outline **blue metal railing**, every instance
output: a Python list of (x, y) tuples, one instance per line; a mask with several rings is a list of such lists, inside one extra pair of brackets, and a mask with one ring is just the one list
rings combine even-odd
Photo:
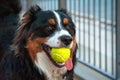
[[(103, 74), (113, 79), (117, 78), (116, 77), (116, 25), (115, 27), (116, 19), (115, 15), (116, 5), (116, 0), (66, 0), (68, 1), (72, 1), (67, 4), (67, 5), (71, 5), (71, 7), (67, 7), (71, 14), (71, 15), (75, 22), (77, 27), (77, 36), (79, 47), (78, 55), (77, 57), (80, 62), (97, 71), (98, 71)], [(77, 8), (76, 10), (73, 8)], [(77, 18), (77, 22), (76, 20)], [(75, 3), (77, 4), (74, 4)]]

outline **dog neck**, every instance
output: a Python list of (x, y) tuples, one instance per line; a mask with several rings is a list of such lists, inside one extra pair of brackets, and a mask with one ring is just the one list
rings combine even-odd
[(50, 60), (46, 54), (45, 52), (40, 52), (36, 54), (36, 58), (37, 58), (35, 62), (35, 64), (38, 68), (38, 69), (43, 71), (48, 77), (49, 80), (65, 80), (64, 76), (63, 78), (64, 75), (67, 71), (66, 67), (59, 68), (54, 65)]

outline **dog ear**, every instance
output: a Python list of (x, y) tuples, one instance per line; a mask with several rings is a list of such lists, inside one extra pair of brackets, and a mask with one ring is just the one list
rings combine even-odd
[(42, 10), (38, 5), (35, 5), (31, 7), (29, 11), (30, 11), (30, 13), (34, 14)]
[(18, 46), (22, 45), (25, 46), (27, 38), (28, 38), (29, 34), (29, 30), (32, 23), (35, 19), (36, 18), (36, 14), (41, 11), (41, 9), (38, 5), (34, 5), (36, 6), (33, 6), (24, 14), (22, 19), (20, 25), (17, 30), (16, 33), (14, 40), (13, 46)]
[(35, 15), (42, 10), (38, 5), (34, 5), (36, 6), (33, 6), (23, 15), (21, 23), (24, 24), (26, 24), (35, 20), (36, 16)]

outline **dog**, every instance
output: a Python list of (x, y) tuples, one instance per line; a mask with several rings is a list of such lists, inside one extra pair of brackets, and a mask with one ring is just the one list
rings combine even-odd
[[(21, 19), (21, 24), (18, 28), (14, 39), (13, 44), (10, 50), (4, 57), (0, 65), (0, 80), (73, 80), (74, 70), (74, 68), (76, 60), (75, 58), (77, 46), (75, 34), (76, 33), (75, 26), (71, 18), (67, 12), (67, 11), (63, 9), (53, 11), (47, 10), (49, 11), (43, 11), (40, 7), (36, 5), (37, 6), (32, 6), (23, 16), (22, 21)], [(51, 59), (50, 52), (51, 48), (61, 48), (63, 47), (70, 48), (70, 57), (66, 62), (60, 63), (55, 62), (52, 58)]]

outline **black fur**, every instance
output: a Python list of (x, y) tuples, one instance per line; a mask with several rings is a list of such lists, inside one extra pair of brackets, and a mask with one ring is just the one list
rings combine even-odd
[(19, 54), (19, 56), (14, 54), (16, 52), (12, 51), (9, 53), (8, 53), (4, 56), (4, 60), (3, 58), (1, 65), (0, 63), (0, 80), (47, 80), (47, 78), (43, 72), (41, 70), (41, 74), (32, 62), (28, 54), (26, 53), (29, 53), (25, 50), (24, 49), (24, 53)]
[[(18, 30), (14, 39), (14, 42), (10, 50), (5, 55), (1, 63), (0, 64), (0, 80), (48, 80), (46, 75), (41, 70), (40, 72), (32, 61), (29, 55), (28, 51), (25, 47), (27, 40), (30, 36), (33, 32), (34, 33), (34, 37), (45, 37), (49, 36), (55, 32), (51, 31), (47, 31), (45, 32), (46, 25), (49, 25), (46, 20), (43, 20), (47, 18), (49, 19), (51, 16), (47, 14), (53, 14), (49, 11), (47, 11), (47, 12), (41, 10), (38, 6), (34, 6), (28, 11), (27, 11), (23, 17), (25, 17), (21, 24), (20, 28)], [(66, 77), (66, 80), (73, 80), (74, 68), (70, 71), (66, 71), (68, 72), (63, 76)], [(70, 28), (74, 27), (70, 32), (72, 36), (75, 35), (75, 28), (74, 24), (71, 22), (70, 26), (72, 27)], [(73, 64), (74, 66), (76, 61), (75, 58), (76, 49), (73, 56)], [(60, 10), (57, 11), (61, 14), (68, 14), (65, 12), (61, 13), (63, 12)], [(46, 13), (46, 17), (42, 18), (43, 13), (45, 15)], [(70, 16), (69, 19), (71, 20)], [(40, 22), (43, 21), (45, 22)], [(42, 13), (40, 12), (42, 11)], [(27, 19), (26, 17), (27, 15)], [(52, 17), (54, 17), (53, 15)]]
[(13, 38), (16, 30), (19, 19), (19, 12), (21, 11), (21, 7), (20, 0), (0, 0), (0, 60), (1, 60), (6, 50), (7, 52), (8, 48), (12, 43)]

